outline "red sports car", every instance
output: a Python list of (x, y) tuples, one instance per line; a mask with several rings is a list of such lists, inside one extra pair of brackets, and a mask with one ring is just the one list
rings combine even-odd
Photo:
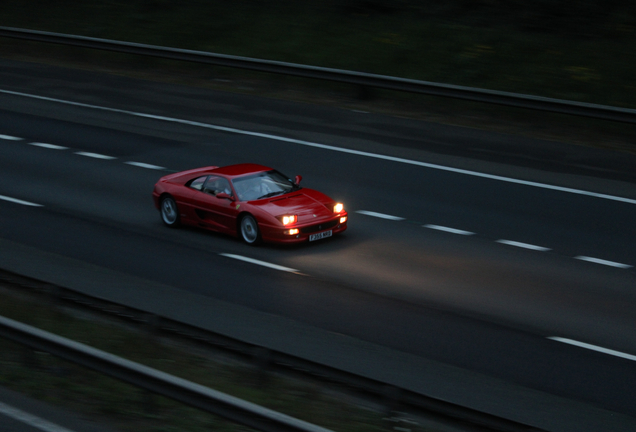
[(284, 243), (293, 243), (318, 240), (346, 231), (348, 215), (343, 206), (323, 193), (299, 186), (301, 176), (296, 176), (294, 181), (274, 169), (255, 164), (238, 164), (224, 167), (209, 166), (168, 175), (159, 179), (154, 188), (153, 197), (155, 206), (160, 212), (162, 221), (169, 227), (175, 227), (180, 224), (197, 226), (240, 237), (248, 244), (256, 244), (261, 241)]

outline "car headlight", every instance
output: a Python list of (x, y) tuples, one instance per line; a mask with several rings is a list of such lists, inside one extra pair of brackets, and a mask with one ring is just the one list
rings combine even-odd
[(283, 225), (287, 225), (295, 223), (298, 220), (297, 215), (281, 215), (283, 216), (278, 216), (278, 218), (281, 222)]
[(339, 213), (343, 211), (344, 207), (345, 206), (341, 203), (336, 203), (333, 209), (334, 213)]

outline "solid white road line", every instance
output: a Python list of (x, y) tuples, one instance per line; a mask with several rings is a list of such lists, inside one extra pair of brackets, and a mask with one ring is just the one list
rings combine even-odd
[(162, 170), (166, 169), (166, 168), (159, 166), (154, 165), (140, 162), (136, 162), (129, 161), (124, 163), (126, 164), (143, 168), (155, 170)]
[(59, 150), (65, 150), (69, 148), (67, 147), (61, 146), (47, 143), (33, 142), (32, 142), (28, 144), (34, 146), (35, 146), (43, 148)]
[(522, 180), (472, 171), (411, 160), (349, 149), (262, 133), (248, 131), (192, 121), (110, 108), (46, 97), (0, 89), (0, 93), (8, 94), (87, 108), (119, 113), (139, 117), (200, 127), (219, 131), (263, 138), (290, 143), (346, 153), (429, 168), (500, 181), (547, 189), (616, 201), (632, 204), (636, 204), (636, 199), (632, 199), (587, 191)]
[(42, 207), (43, 205), (30, 202), (26, 201), (1, 195), (0, 196), (0, 200), (2, 200), (22, 205), (38, 207)]
[(474, 235), (475, 233), (448, 227), (436, 225), (423, 225), (423, 227), (441, 231), (462, 235)]
[(33, 427), (41, 430), (45, 432), (74, 432), (69, 429), (60, 426), (33, 415), (8, 405), (0, 402), (0, 413)]
[(539, 251), (549, 251), (552, 249), (544, 247), (534, 245), (508, 240), (501, 239), (496, 241), (498, 243), (504, 244), (517, 247), (534, 250)]
[(24, 139), (22, 138), (13, 136), (5, 135), (1, 135), (0, 133), (0, 139), (7, 140), (18, 141)]
[(613, 350), (582, 342), (566, 338), (552, 336), (546, 338), (548, 339), (572, 345), (591, 350), (607, 354), (626, 359), (636, 361), (636, 356), (618, 351)]
[(220, 253), (220, 255), (231, 258), (251, 263), (278, 270), (282, 271), (295, 273), (299, 272), (299, 270), (278, 265), (258, 260), (234, 254)]
[(406, 218), (401, 217), (384, 214), (375, 212), (362, 210), (357, 210), (356, 213), (379, 218), (391, 220), (403, 220)]
[(109, 160), (116, 159), (116, 157), (109, 156), (95, 153), (87, 152), (76, 152), (75, 154), (88, 157), (99, 159)]
[(599, 264), (613, 267), (625, 269), (633, 267), (630, 265), (624, 264), (605, 260), (592, 257), (584, 256), (576, 256), (575, 259)]

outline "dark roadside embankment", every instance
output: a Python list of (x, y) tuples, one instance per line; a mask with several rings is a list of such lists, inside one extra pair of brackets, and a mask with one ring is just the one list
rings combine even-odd
[[(595, 1), (575, 5), (562, 1), (540, 3), (524, 1), (514, 3), (449, 1), (440, 6), (419, 2), (373, 0), (325, 1), (318, 4), (281, 0), (266, 3), (244, 0), (234, 2), (194, 1), (179, 3), (163, 1), (102, 2), (92, 1), (49, 4), (28, 0), (18, 3), (0, 5), (0, 25), (18, 27), (328, 67), (629, 108), (636, 106), (636, 89), (631, 81), (636, 49), (636, 6)], [(125, 55), (0, 39), (0, 54), (5, 58), (54, 64), (200, 88), (223, 90), (283, 100), (299, 101), (365, 111), (501, 133), (635, 154), (633, 138), (636, 127), (631, 125), (401, 93), (356, 88), (351, 86)], [(540, 159), (549, 164), (565, 158), (582, 167), (599, 158), (595, 154), (576, 156), (576, 150), (535, 143), (521, 147), (506, 139), (492, 149), (467, 154), (482, 158), (518, 153), (521, 158)]]

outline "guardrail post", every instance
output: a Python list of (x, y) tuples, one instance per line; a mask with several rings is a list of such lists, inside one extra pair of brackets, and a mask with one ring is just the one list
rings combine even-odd
[(391, 414), (399, 408), (401, 395), (401, 391), (399, 388), (392, 386), (388, 385), (384, 387), (383, 393), (386, 409), (387, 407), (387, 414)]
[(253, 358), (256, 368), (256, 385), (259, 387), (264, 388), (269, 385), (269, 371), (271, 364), (271, 352), (269, 349), (262, 347), (258, 346), (254, 347), (253, 354)]
[(401, 393), (400, 389), (396, 387), (386, 385), (383, 390), (383, 396), (385, 408), (386, 410), (383, 424), (387, 430), (394, 430), (396, 424), (399, 420), (397, 416), (397, 412), (399, 405), (400, 401)]
[(62, 290), (59, 286), (51, 284), (45, 285), (46, 297), (54, 313), (58, 314), (61, 312), (62, 304)]
[(149, 335), (153, 338), (159, 335), (161, 327), (161, 317), (155, 314), (149, 313), (144, 315), (143, 326), (144, 330), (149, 333)]

